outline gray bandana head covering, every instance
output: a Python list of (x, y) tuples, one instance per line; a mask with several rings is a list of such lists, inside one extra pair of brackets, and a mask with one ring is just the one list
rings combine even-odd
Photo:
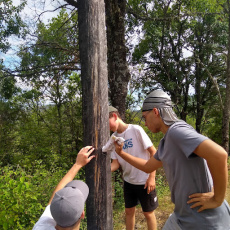
[(161, 90), (155, 90), (148, 95), (144, 101), (142, 108), (142, 112), (152, 110), (153, 108), (157, 108), (159, 110), (161, 118), (166, 125), (172, 125), (174, 122), (179, 121), (179, 120), (176, 115), (172, 108), (173, 106), (170, 96), (163, 91)]

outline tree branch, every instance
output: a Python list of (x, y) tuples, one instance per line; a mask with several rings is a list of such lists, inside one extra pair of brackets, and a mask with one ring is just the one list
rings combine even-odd
[(217, 91), (218, 95), (218, 96), (220, 100), (221, 109), (223, 110), (224, 108), (221, 95), (218, 84), (217, 85), (217, 80), (215, 79), (214, 78), (207, 68), (206, 67), (201, 61), (199, 58), (196, 58), (197, 62), (200, 63), (208, 74), (208, 75), (213, 83)]
[(78, 4), (77, 0), (63, 0), (66, 2), (70, 5), (75, 7), (78, 8)]

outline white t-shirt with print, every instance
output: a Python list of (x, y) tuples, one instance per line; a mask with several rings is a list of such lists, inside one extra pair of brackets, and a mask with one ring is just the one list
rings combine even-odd
[[(123, 151), (132, 155), (143, 159), (148, 160), (150, 157), (149, 153), (147, 149), (152, 146), (153, 146), (153, 144), (148, 136), (143, 129), (143, 128), (138, 125), (129, 124), (127, 129), (124, 132), (120, 133), (115, 132), (114, 135), (118, 137), (123, 137), (125, 140), (123, 148)], [(123, 176), (125, 181), (131, 184), (141, 185), (146, 183), (146, 181), (148, 178), (149, 174), (146, 173), (134, 167), (124, 160), (114, 151), (110, 154), (112, 159), (117, 159), (122, 168), (123, 172)]]

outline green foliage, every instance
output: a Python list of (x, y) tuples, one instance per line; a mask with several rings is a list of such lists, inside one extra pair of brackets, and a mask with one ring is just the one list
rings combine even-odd
[(214, 107), (209, 111), (207, 111), (207, 112), (203, 118), (202, 123), (201, 129), (201, 133), (207, 136), (214, 141), (220, 145), (222, 144), (222, 135), (221, 131), (222, 123), (222, 114), (220, 110)]
[[(50, 21), (47, 25), (40, 23), (37, 27), (37, 41), (26, 43), (20, 50), (21, 65), (19, 69), (22, 82), (28, 87), (20, 90), (15, 85), (16, 81), (13, 76), (5, 78), (0, 72), (0, 157), (1, 161), (0, 188), (0, 229), (31, 229), (42, 213), (51, 195), (54, 188), (76, 158), (76, 154), (82, 146), (83, 135), (81, 85), (79, 73), (79, 53), (77, 27), (77, 11), (72, 11), (71, 16), (63, 9), (58, 16)], [(131, 33), (137, 32), (139, 36), (132, 57), (132, 63), (138, 66), (130, 85), (136, 96), (130, 93), (127, 98), (127, 107), (126, 122), (141, 125), (149, 136), (156, 148), (164, 134), (154, 134), (149, 131), (141, 119), (141, 111), (136, 111), (147, 92), (160, 87), (169, 92), (178, 108), (178, 116), (184, 116), (189, 124), (196, 128), (198, 114), (197, 109), (199, 105), (202, 116), (200, 127), (201, 132), (220, 144), (221, 140), (221, 121), (222, 117), (216, 90), (209, 77), (207, 70), (216, 78), (222, 96), (224, 96), (225, 84), (224, 72), (226, 68), (227, 24), (225, 15), (222, 11), (222, 6), (211, 0), (199, 1), (173, 1), (170, 5), (165, 1), (156, 1), (128, 0), (127, 30)], [(3, 16), (0, 20), (0, 51), (5, 52), (9, 49), (8, 37), (14, 34), (21, 36), (20, 27), (24, 25), (18, 15), (24, 4), (13, 8), (11, 0), (3, 1)], [(113, 196), (114, 218), (119, 218), (120, 209), (124, 209), (123, 190), (123, 181), (120, 174), (116, 171), (113, 175)], [(165, 175), (160, 169), (156, 177), (158, 196), (163, 197), (168, 191)], [(84, 180), (84, 170), (80, 170), (78, 177)], [(82, 222), (81, 229), (87, 229), (86, 219)], [(189, 94), (189, 88), (195, 92), (195, 96)], [(204, 64), (205, 68), (199, 64), (198, 59)], [(184, 55), (186, 50), (190, 52), (188, 56)], [(224, 0), (220, 1), (225, 4)]]
[[(169, 4), (167, 1), (138, 1), (129, 1), (129, 12), (127, 20), (129, 33), (137, 32), (132, 28), (137, 24), (140, 35), (138, 38), (132, 53), (132, 61), (133, 65), (137, 65), (136, 69), (141, 69), (138, 74), (134, 72), (134, 77), (131, 81), (132, 90), (145, 94), (156, 88), (161, 88), (170, 94), (174, 103), (178, 106), (179, 111), (178, 116), (185, 121), (187, 116), (191, 111), (196, 119), (197, 128), (200, 132), (201, 122), (204, 115), (204, 110), (208, 110), (213, 105), (217, 105), (219, 100), (216, 100), (217, 90), (210, 76), (217, 80), (219, 89), (225, 85), (226, 58), (228, 35), (228, 27), (223, 8), (219, 1), (211, 1), (207, 0), (203, 1), (174, 1)], [(223, 97), (223, 91), (220, 95)]]
[(63, 9), (56, 18), (53, 18), (49, 24), (40, 23), (37, 25), (37, 29), (36, 34), (37, 38), (35, 44), (28, 43), (22, 47), (18, 53), (18, 55), (21, 59), (21, 65), (18, 70), (23, 74), (23, 81), (28, 80), (34, 82), (38, 88), (53, 85), (57, 77), (62, 84), (58, 84), (61, 88), (65, 81), (66, 82), (73, 71), (79, 70), (79, 53), (77, 27), (77, 14), (75, 10), (70, 15)]
[[(24, 167), (30, 167), (32, 163), (35, 159), (41, 159), (45, 164), (47, 168), (57, 164), (64, 167), (75, 158), (75, 154), (82, 146), (82, 129), (81, 90), (80, 74), (72, 71), (79, 70), (79, 66), (77, 30), (77, 14), (74, 10), (70, 16), (65, 10), (61, 10), (60, 14), (47, 25), (40, 23), (37, 27), (37, 41), (31, 45), (28, 41), (20, 50), (19, 55), (21, 59), (21, 65), (17, 71), (20, 71), (22, 83), (28, 87), (16, 92), (13, 86), (14, 80), (10, 78), (4, 79), (0, 93), (3, 98), (10, 98), (9, 103), (15, 107), (20, 107), (21, 115), (14, 118), (12, 129), (8, 130), (6, 137), (12, 136), (5, 144), (13, 146), (10, 151), (5, 152), (1, 144), (0, 151), (3, 155), (3, 164), (12, 163), (19, 164)], [(1, 137), (6, 139), (5, 135)], [(9, 155), (12, 156), (9, 161)], [(1, 120), (0, 124), (4, 123)], [(6, 127), (9, 124), (5, 123)]]
[(7, 100), (9, 99), (18, 92), (18, 88), (15, 86), (16, 80), (14, 77), (6, 77), (8, 78), (4, 78), (0, 79), (0, 85), (1, 99), (3, 100)]
[[(1, 171), (0, 184), (0, 197), (1, 201), (0, 216), (0, 225), (1, 229), (9, 230), (12, 229), (31, 229), (36, 220), (42, 212), (48, 201), (51, 195), (50, 190), (57, 182), (57, 175), (50, 176), (53, 174), (50, 172), (45, 170), (41, 163), (42, 162), (37, 162), (37, 167), (32, 175), (28, 174), (24, 169), (19, 166), (8, 166), (2, 167)], [(58, 172), (58, 176), (60, 179), (60, 175)]]
[(122, 209), (124, 208), (124, 204), (123, 187), (123, 181), (122, 174), (120, 170), (119, 170), (112, 173), (112, 181), (113, 199), (113, 209)]
[(0, 2), (1, 6), (0, 15), (0, 51), (6, 53), (10, 46), (8, 39), (11, 35), (23, 36), (22, 28), (26, 26), (24, 24), (20, 17), (20, 10), (21, 12), (25, 5), (25, 1), (21, 1), (21, 3), (18, 7), (13, 6), (13, 1), (11, 0), (5, 0)]
[[(15, 86), (16, 80), (12, 77), (1, 77), (0, 88), (0, 160), (1, 158), (0, 198), (2, 205), (0, 209), (0, 229), (31, 229), (42, 213), (52, 193), (54, 188), (75, 160), (77, 153), (82, 146), (82, 119), (81, 96), (81, 85), (79, 73), (75, 72), (71, 73), (68, 69), (77, 70), (80, 68), (72, 65), (74, 59), (78, 65), (78, 46), (75, 25), (77, 21), (77, 16), (76, 11), (69, 20), (67, 12), (62, 11), (57, 19), (53, 19), (51, 23), (48, 27), (42, 24), (39, 25), (38, 30), (39, 39), (36, 45), (25, 47), (21, 50), (20, 55), (22, 59), (21, 72), (26, 78), (22, 78), (23, 84), (29, 86), (20, 91)], [(84, 179), (84, 169), (77, 174), (79, 178)], [(59, 72), (60, 65), (56, 63), (64, 64), (64, 70)], [(83, 221), (82, 229), (86, 229), (86, 221)], [(70, 52), (66, 53), (68, 47)], [(63, 25), (63, 21), (68, 22)], [(66, 32), (69, 36), (64, 36)], [(47, 46), (42, 46), (45, 44), (50, 44)]]
[[(18, 165), (16, 166), (9, 165), (1, 167), (0, 182), (0, 198), (1, 202), (0, 213), (0, 228), (5, 230), (16, 229), (22, 229), (26, 230), (32, 229), (33, 226), (37, 221), (43, 212), (49, 201), (54, 189), (60, 180), (66, 173), (70, 166), (66, 167), (59, 168), (54, 165), (53, 167), (47, 170), (45, 166), (41, 160), (36, 160), (30, 168), (26, 170)], [(77, 176), (78, 179), (83, 178), (84, 171), (82, 169)]]
[(14, 139), (16, 134), (14, 130), (16, 123), (17, 119), (19, 119), (21, 112), (20, 106), (15, 104), (11, 102), (0, 101), (0, 118), (1, 116), (0, 123), (0, 155), (1, 163), (13, 163), (13, 159), (14, 153), (13, 148), (14, 150), (14, 143), (13, 145)]
[(161, 168), (157, 170), (156, 175), (156, 184), (157, 196), (161, 198), (163, 198), (165, 194), (168, 194), (170, 192), (167, 180), (163, 168)]

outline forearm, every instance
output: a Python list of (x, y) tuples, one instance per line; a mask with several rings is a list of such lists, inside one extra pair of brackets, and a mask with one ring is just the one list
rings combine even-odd
[(76, 163), (72, 166), (72, 167), (62, 179), (56, 187), (50, 199), (49, 204), (50, 204), (56, 192), (60, 190), (65, 187), (65, 185), (72, 181), (75, 177), (78, 172), (81, 168), (81, 166)]
[[(156, 172), (154, 169), (154, 171), (150, 173), (149, 177), (155, 181), (155, 178)], [(156, 150), (154, 146), (153, 149), (155, 151), (151, 151), (150, 154), (150, 158), (153, 158), (155, 153), (156, 153)]]
[(154, 171), (149, 174), (149, 178), (150, 178), (155, 181), (156, 171)]
[(119, 154), (122, 158), (133, 166), (147, 173), (153, 172), (151, 171), (147, 171), (146, 164), (147, 161), (143, 159), (136, 157), (133, 156), (123, 151), (122, 150)]
[[(154, 157), (154, 156), (156, 152), (156, 148), (153, 146), (152, 146), (148, 148), (148, 151), (150, 155), (150, 158)], [(152, 180), (155, 184), (155, 179), (156, 171), (154, 171), (150, 173), (149, 176), (150, 180)]]
[(226, 190), (227, 186), (228, 178), (227, 159), (227, 157), (222, 156), (216, 161), (208, 162), (208, 166), (210, 170), (213, 179), (214, 195), (214, 199), (221, 205), (225, 197)]
[(210, 140), (205, 140), (195, 149), (194, 153), (203, 158), (207, 161), (208, 166), (213, 179), (214, 191), (214, 199), (218, 204), (222, 203), (225, 197), (226, 190), (228, 178), (227, 159), (228, 156), (225, 150), (214, 142)]

